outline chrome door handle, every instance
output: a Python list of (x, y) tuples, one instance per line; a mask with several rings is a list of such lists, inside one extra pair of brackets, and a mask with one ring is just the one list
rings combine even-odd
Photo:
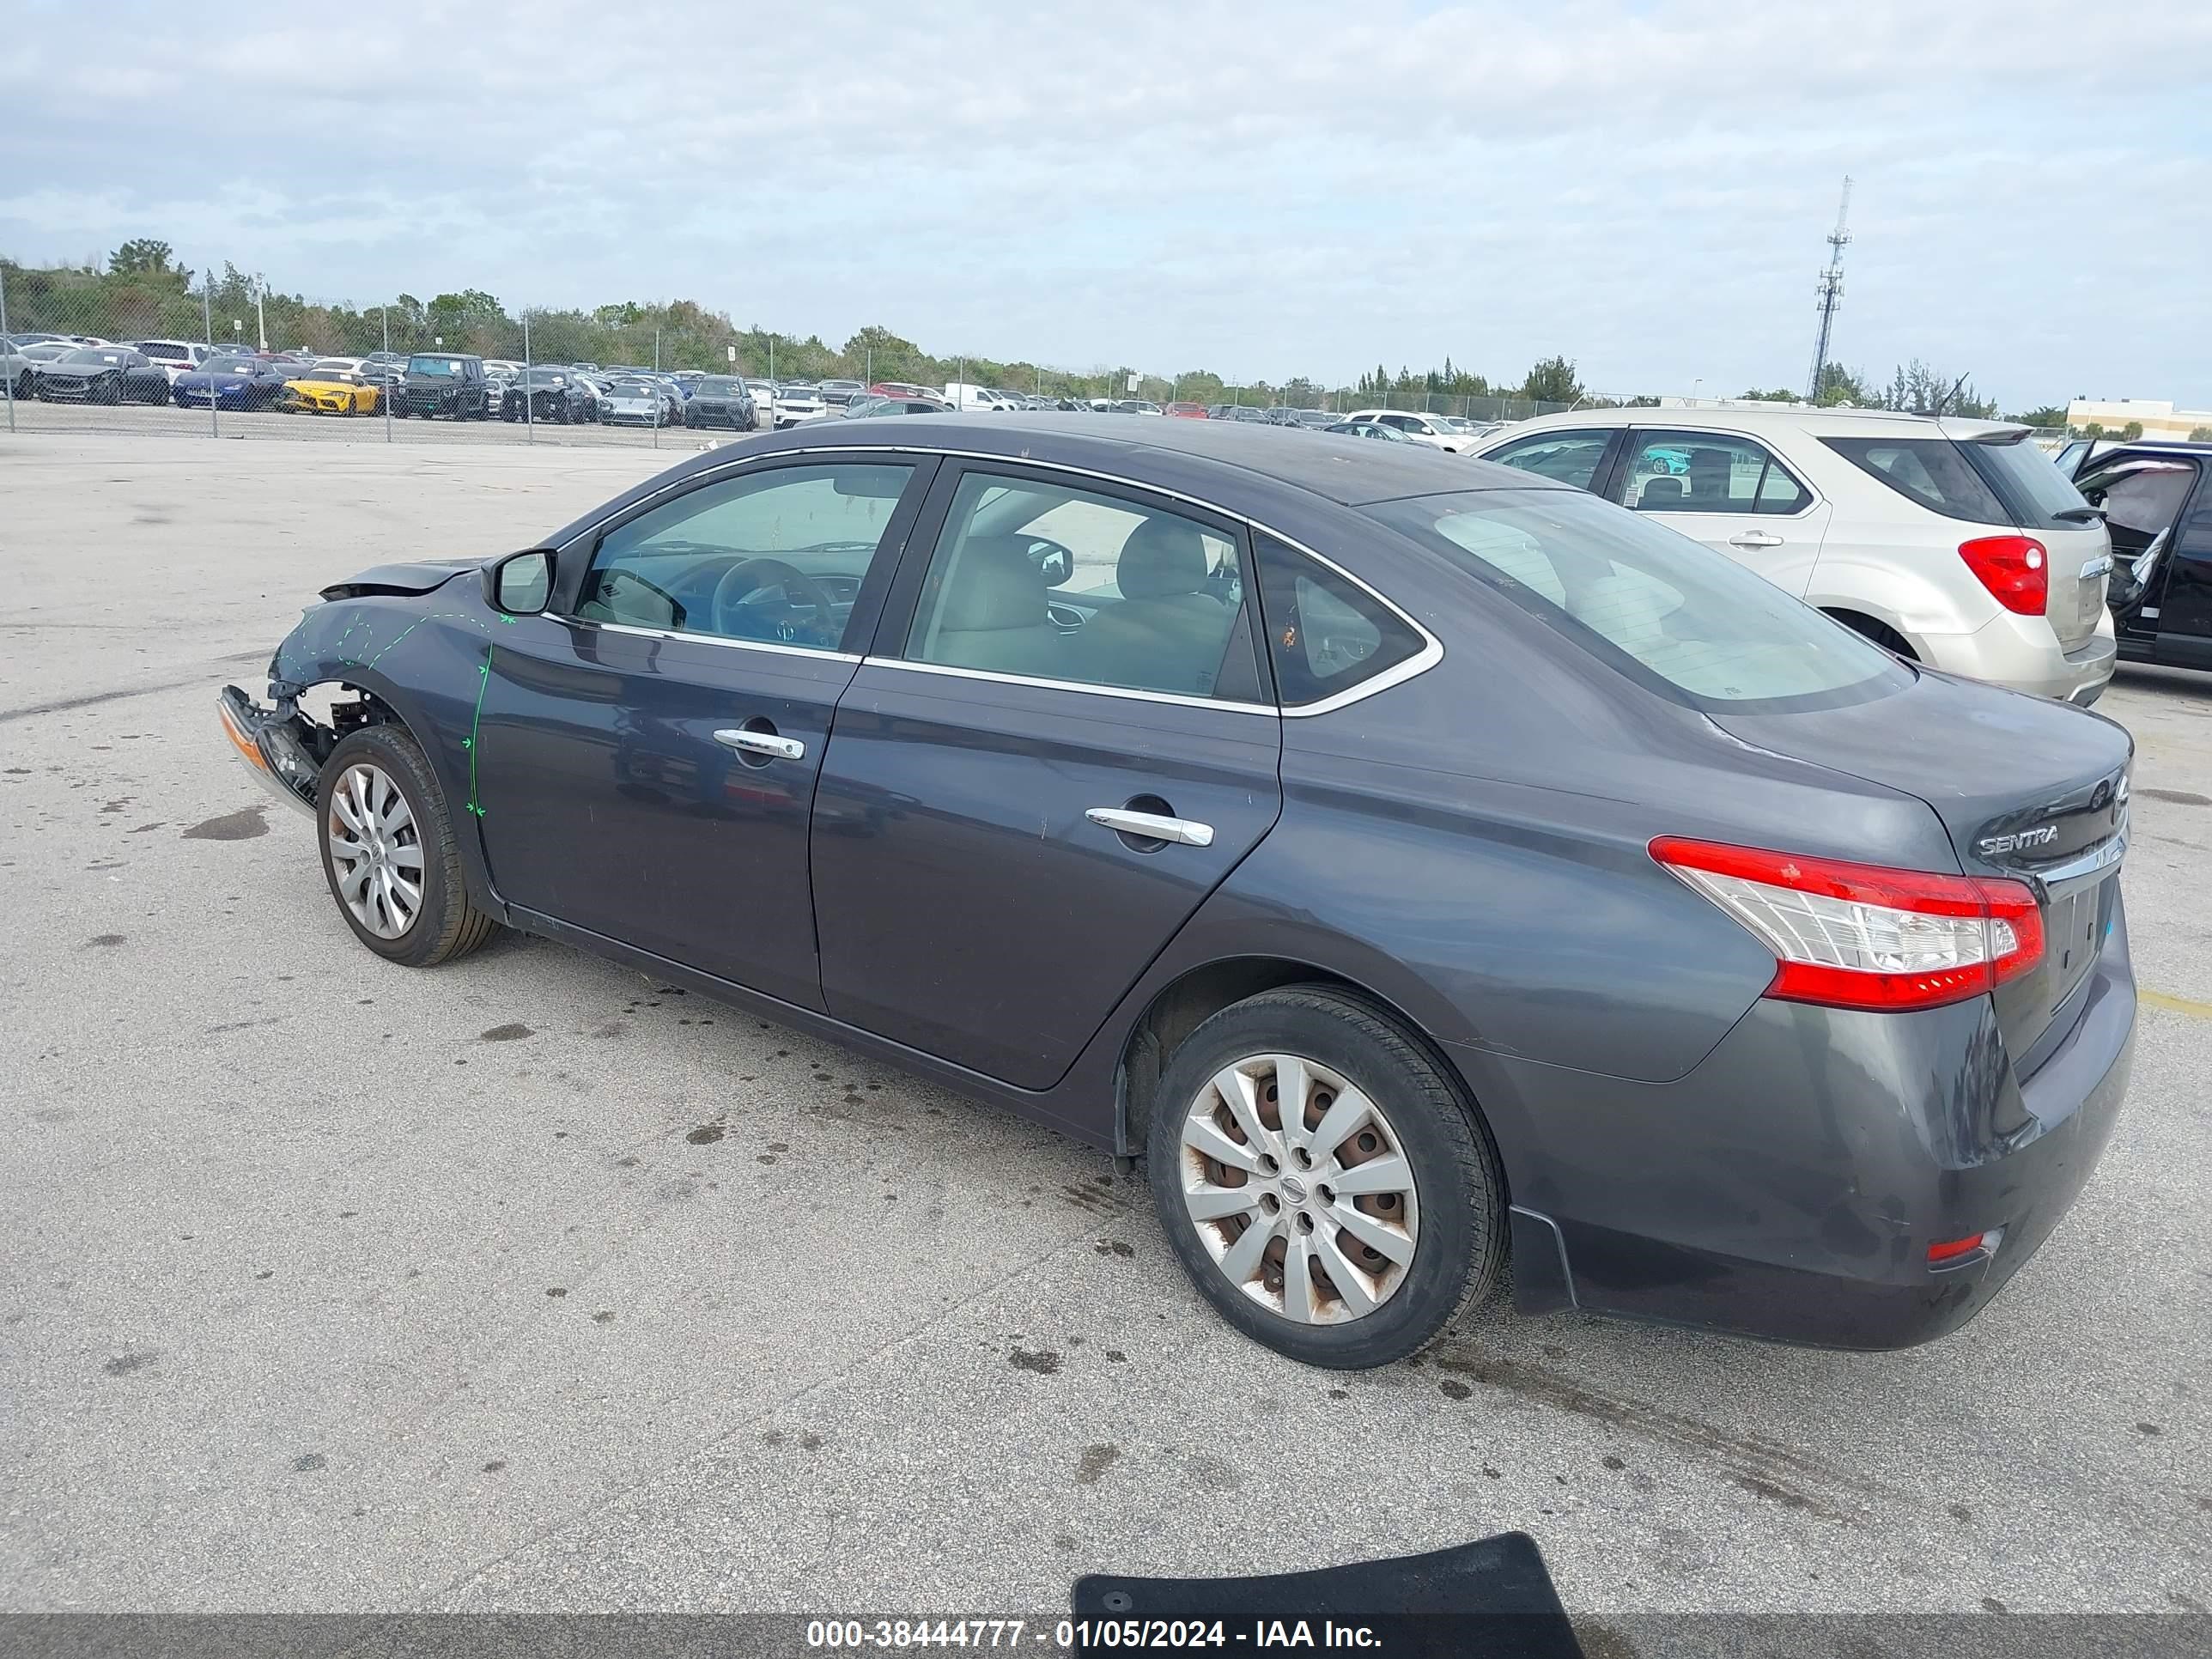
[(773, 757), (796, 760), (805, 757), (805, 746), (803, 741), (771, 733), (743, 729), (723, 729), (714, 732), (714, 740), (733, 750)]
[(1085, 816), (1089, 821), (1115, 831), (1140, 837), (1202, 848), (1211, 846), (1214, 833), (1212, 826), (1203, 823), (1119, 808), (1097, 807), (1087, 810)]
[(1778, 535), (1759, 531), (1752, 531), (1741, 533), (1729, 538), (1730, 544), (1737, 547), (1759, 549), (1771, 548), (1784, 544), (1784, 538)]

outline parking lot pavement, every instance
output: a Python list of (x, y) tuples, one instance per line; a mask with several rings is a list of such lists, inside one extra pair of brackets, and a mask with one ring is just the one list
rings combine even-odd
[(0, 439), (0, 553), (11, 580), (0, 649), (0, 884), (9, 913), (0, 973), (0, 1102), (10, 1155), (0, 1163), (0, 1608), (767, 1608), (822, 1613), (1064, 1609), (1070, 1578), (1089, 1570), (1189, 1574), (1293, 1570), (1525, 1528), (1541, 1543), (1570, 1607), (1593, 1622), (1639, 1609), (2139, 1610), (2212, 1606), (2211, 1133), (2203, 1083), (2212, 1055), (2212, 678), (2128, 670), (2102, 706), (2140, 741), (2127, 894), (2145, 1001), (2130, 1100), (2100, 1170), (2068, 1222), (1983, 1317), (1933, 1347), (1872, 1357), (1807, 1352), (1580, 1318), (1474, 1323), (1418, 1363), (1352, 1376), (1304, 1370), (1231, 1335), (1182, 1281), (1136, 1182), (1079, 1147), (841, 1051), (551, 944), (514, 938), (428, 974), (386, 966), (349, 939), (325, 890), (307, 820), (273, 805), (224, 753), (210, 705), (226, 678), (248, 684), (312, 591), (377, 557), (517, 547), (651, 470), (649, 451), (335, 446), (313, 452), (198, 440)]

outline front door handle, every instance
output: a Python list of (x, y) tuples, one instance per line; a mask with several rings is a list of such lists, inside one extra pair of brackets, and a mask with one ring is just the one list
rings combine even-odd
[(713, 735), (717, 742), (734, 750), (770, 757), (796, 760), (805, 757), (805, 746), (803, 741), (772, 733), (744, 729), (723, 729), (715, 731)]
[(1093, 807), (1085, 813), (1089, 821), (1120, 833), (1144, 838), (1202, 848), (1211, 846), (1214, 834), (1213, 827), (1204, 823), (1121, 808)]
[(1765, 549), (1783, 545), (1784, 538), (1778, 535), (1761, 531), (1748, 531), (1729, 538), (1730, 545), (1750, 549)]

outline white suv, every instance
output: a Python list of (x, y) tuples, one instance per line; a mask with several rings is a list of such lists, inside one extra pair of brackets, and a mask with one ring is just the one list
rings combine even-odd
[(2019, 425), (1856, 410), (1779, 407), (1771, 410), (1629, 409), (1554, 414), (1520, 423), (1478, 447), (1479, 457), (1586, 488), (1703, 542), (1895, 652), (1940, 669), (2085, 706), (2100, 695), (2113, 672), (2118, 645), (2104, 599), (2112, 550), (2100, 516)]
[(1465, 428), (1467, 424), (1449, 417), (1415, 412), (1376, 409), (1357, 411), (1344, 418), (1352, 422), (1373, 423), (1391, 427), (1413, 441), (1455, 453), (1473, 451), (1480, 441), (1480, 434)]

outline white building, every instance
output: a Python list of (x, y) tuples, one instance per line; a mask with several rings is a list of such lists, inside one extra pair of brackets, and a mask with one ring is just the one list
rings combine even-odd
[(2195, 430), (2212, 428), (2212, 411), (2178, 410), (2172, 402), (2160, 400), (2101, 400), (2075, 399), (2067, 407), (2068, 425), (2077, 431), (2094, 422), (2101, 426), (2107, 434), (2117, 434), (2131, 422), (2140, 423), (2143, 438), (2187, 440)]

